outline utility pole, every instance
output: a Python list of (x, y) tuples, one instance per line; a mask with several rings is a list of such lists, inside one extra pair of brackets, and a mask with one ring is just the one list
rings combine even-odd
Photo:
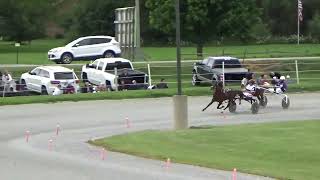
[(181, 74), (181, 34), (180, 25), (181, 27), (180, 18), (180, 4), (179, 0), (176, 0), (176, 4), (175, 8), (176, 14), (176, 46), (177, 68), (177, 85), (178, 95), (182, 95)]
[(187, 96), (183, 96), (182, 94), (181, 75), (181, 47), (180, 43), (181, 39), (180, 34), (181, 36), (180, 29), (180, 2), (179, 0), (175, 0), (176, 23), (176, 37), (177, 57), (177, 95), (173, 97), (174, 111), (174, 129), (178, 130), (183, 129), (187, 129), (188, 127), (188, 107)]
[(141, 40), (140, 29), (140, 0), (135, 0), (135, 47), (137, 48), (141, 48), (141, 43), (140, 45)]

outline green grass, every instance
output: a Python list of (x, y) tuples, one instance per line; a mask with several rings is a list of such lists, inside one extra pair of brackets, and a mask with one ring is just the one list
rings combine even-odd
[(212, 127), (192, 129), (180, 131), (147, 131), (130, 134), (121, 135), (89, 142), (96, 145), (105, 147), (109, 150), (131, 154), (144, 157), (162, 160), (169, 158), (174, 162), (197, 165), (212, 168), (227, 170), (231, 170), (235, 168), (242, 172), (267, 176), (283, 179), (308, 180), (316, 180), (320, 179), (320, 173), (319, 169), (320, 163), (320, 146), (318, 142), (320, 137), (320, 121), (307, 121), (303, 122), (293, 122), (262, 124), (241, 125), (221, 127)]
[[(320, 45), (316, 44), (304, 44), (299, 46), (290, 44), (272, 44), (270, 45), (257, 45), (223, 46), (213, 46), (204, 48), (204, 53), (208, 56), (219, 56), (223, 55), (234, 56), (240, 58), (259, 58), (264, 57), (268, 58), (281, 57), (285, 57), (318, 56), (320, 55), (319, 48), (320, 50)], [(165, 47), (161, 48), (155, 47), (145, 47), (143, 49), (148, 58), (153, 61), (170, 60), (174, 60), (176, 56), (176, 49), (173, 47)], [(197, 59), (196, 54), (196, 47), (182, 47), (182, 58), (188, 60), (193, 59)]]
[[(227, 55), (233, 56), (241, 58), (270, 57), (284, 57), (307, 56), (320, 56), (320, 44), (303, 44), (299, 46), (292, 44), (272, 44), (270, 45), (250, 45), (228, 46), (209, 46), (204, 48), (204, 52), (206, 56), (210, 56)], [(30, 45), (24, 45), (19, 48), (19, 64), (46, 64), (53, 63), (47, 59), (47, 52), (52, 48), (65, 45), (66, 43), (64, 39), (57, 40), (47, 39), (39, 40), (32, 41)], [(173, 47), (144, 47), (143, 49), (145, 56), (146, 60), (154, 61), (171, 60), (175, 60), (176, 56), (176, 49)], [(0, 41), (0, 64), (17, 64), (16, 49), (13, 42)], [(182, 47), (182, 59), (197, 59), (196, 54), (196, 47)]]

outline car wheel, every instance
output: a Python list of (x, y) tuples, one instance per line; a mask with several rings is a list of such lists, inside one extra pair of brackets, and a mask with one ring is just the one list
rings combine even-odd
[(29, 95), (29, 90), (27, 89), (27, 85), (25, 80), (23, 79), (21, 79), (20, 84), (20, 91), (22, 91), (22, 94), (26, 96)]
[(200, 80), (199, 80), (195, 71), (193, 71), (192, 78), (192, 85), (195, 86), (201, 85), (200, 84)]
[(106, 51), (103, 56), (105, 58), (111, 58), (115, 57), (115, 53), (112, 51)]
[(109, 89), (111, 91), (115, 91), (112, 89), (111, 82), (107, 80), (106, 81), (106, 89), (108, 90)]
[(65, 64), (69, 64), (73, 61), (73, 57), (72, 54), (68, 53), (64, 53), (61, 58), (61, 63)]
[(90, 82), (88, 80), (87, 73), (82, 73), (82, 80), (85, 84), (85, 82)]
[(19, 89), (24, 90), (26, 89), (26, 81), (23, 79), (22, 78), (20, 84), (21, 82), (20, 86), (21, 84), (21, 88)]
[(41, 89), (41, 95), (48, 95), (48, 94), (47, 90), (45, 86), (42, 86)]

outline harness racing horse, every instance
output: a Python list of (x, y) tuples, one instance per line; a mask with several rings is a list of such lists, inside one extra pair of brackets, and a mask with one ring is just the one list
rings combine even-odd
[[(220, 81), (216, 83), (214, 87), (215, 90), (213, 94), (213, 97), (211, 101), (202, 111), (204, 111), (215, 102), (219, 102), (218, 103), (217, 109), (221, 109), (224, 108), (225, 111), (232, 103), (235, 103), (235, 99), (239, 99), (239, 104), (241, 104), (241, 99), (244, 99), (244, 95), (242, 91), (231, 90), (225, 91), (223, 87), (223, 83)], [(228, 100), (228, 103), (226, 107), (220, 105), (224, 104), (223, 103), (224, 101)]]

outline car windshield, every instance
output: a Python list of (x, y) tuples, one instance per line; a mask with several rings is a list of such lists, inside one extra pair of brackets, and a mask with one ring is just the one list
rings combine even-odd
[(114, 68), (121, 69), (132, 69), (131, 64), (128, 62), (117, 62), (113, 63), (108, 63), (105, 70), (108, 71), (116, 69)]
[(55, 75), (54, 76), (56, 80), (61, 80), (70, 79), (74, 79), (75, 78), (73, 72), (57, 72), (53, 74)]
[(215, 62), (213, 68), (222, 68), (222, 62), (224, 62), (225, 66), (225, 68), (240, 68), (242, 67), (239, 60), (238, 59), (234, 59), (226, 60), (220, 59), (222, 60), (215, 60)]

